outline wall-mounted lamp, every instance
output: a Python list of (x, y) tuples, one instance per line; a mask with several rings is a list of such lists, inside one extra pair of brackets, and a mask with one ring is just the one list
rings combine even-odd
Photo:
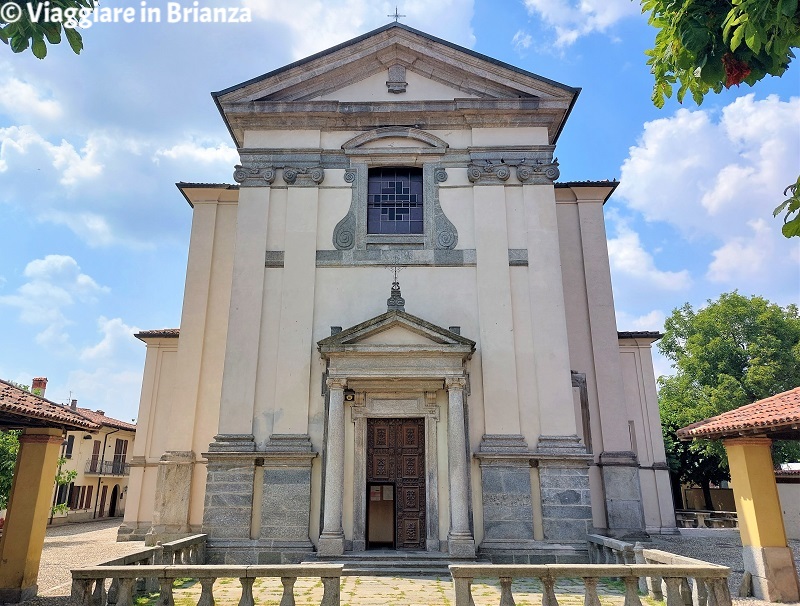
[(344, 400), (348, 402), (353, 402), (355, 399), (355, 391), (351, 389), (345, 389), (344, 392)]
[(85, 434), (83, 437), (84, 440), (91, 440), (92, 438), (93, 437), (89, 434)]

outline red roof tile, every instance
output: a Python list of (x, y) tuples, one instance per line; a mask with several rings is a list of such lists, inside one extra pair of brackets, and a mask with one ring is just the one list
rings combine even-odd
[[(12, 427), (37, 426), (63, 427), (69, 429), (87, 429), (92, 430), (99, 429), (100, 425), (65, 406), (58, 404), (19, 388), (8, 382), (0, 380), (0, 426)], [(26, 418), (33, 422), (25, 422)]]
[(112, 427), (123, 430), (136, 431), (136, 425), (113, 418), (105, 416), (104, 411), (93, 411), (89, 409), (78, 407), (76, 411), (82, 416), (99, 425)]
[(738, 435), (742, 433), (750, 435), (757, 434), (768, 434), (783, 431), (796, 432), (800, 438), (800, 387), (769, 397), (722, 414), (687, 426), (678, 430), (676, 435), (681, 439), (704, 438), (715, 438)]

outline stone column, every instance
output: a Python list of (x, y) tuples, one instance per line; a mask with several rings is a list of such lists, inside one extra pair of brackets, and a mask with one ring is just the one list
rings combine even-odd
[(723, 444), (727, 452), (743, 550), (745, 571), (751, 574), (753, 595), (758, 598), (772, 602), (796, 602), (800, 597), (797, 572), (785, 533), (782, 511), (776, 486), (770, 449), (771, 439), (764, 437), (744, 437), (723, 440)]
[(330, 378), (326, 381), (329, 388), (328, 430), (325, 457), (325, 486), (323, 524), (323, 530), (319, 538), (318, 551), (319, 555), (341, 555), (344, 551), (344, 535), (342, 525), (344, 474), (344, 436), (345, 432), (344, 407), (344, 390), (347, 380), (339, 378)]
[(446, 387), (448, 391), (448, 449), (449, 471), (450, 513), (450, 530), (448, 538), (448, 550), (451, 555), (458, 557), (473, 557), (475, 553), (475, 545), (469, 522), (469, 460), (467, 456), (467, 445), (464, 406), (464, 395), (465, 379), (460, 377), (446, 379)]
[(62, 429), (53, 428), (24, 429), (20, 439), (20, 448), (17, 457), (13, 483), (3, 536), (0, 540), (0, 603), (18, 603), (35, 597), (37, 593), (37, 581), (39, 566), (53, 494), (53, 481), (56, 471), (59, 449), (63, 439)]

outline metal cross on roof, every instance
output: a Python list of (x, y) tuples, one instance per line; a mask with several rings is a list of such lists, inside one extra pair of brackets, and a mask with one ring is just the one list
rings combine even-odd
[(396, 5), (396, 9), (394, 14), (386, 15), (391, 18), (392, 17), (394, 18), (395, 22), (399, 22), (399, 18), (406, 17), (406, 15), (403, 15), (399, 14), (398, 8)]

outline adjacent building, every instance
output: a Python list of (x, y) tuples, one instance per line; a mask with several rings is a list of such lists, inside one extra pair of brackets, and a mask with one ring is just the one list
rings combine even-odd
[(650, 348), (658, 332), (617, 332), (602, 209), (617, 185), (607, 181), (562, 182), (554, 150), (580, 90), (443, 41), (396, 22), (333, 48), (213, 95), (242, 159), (232, 175), (236, 184), (178, 183), (194, 212), (180, 328), (139, 332), (147, 350), (129, 496), (120, 538), (145, 538), (152, 542), (199, 531), (206, 532), (211, 563), (260, 563), (301, 560), (313, 551), (325, 558), (376, 548), (447, 553), (453, 558), (472, 558), (478, 551), (499, 562), (579, 561), (585, 557), (585, 534), (597, 530), (619, 538), (674, 531), (675, 521), (659, 420)]

